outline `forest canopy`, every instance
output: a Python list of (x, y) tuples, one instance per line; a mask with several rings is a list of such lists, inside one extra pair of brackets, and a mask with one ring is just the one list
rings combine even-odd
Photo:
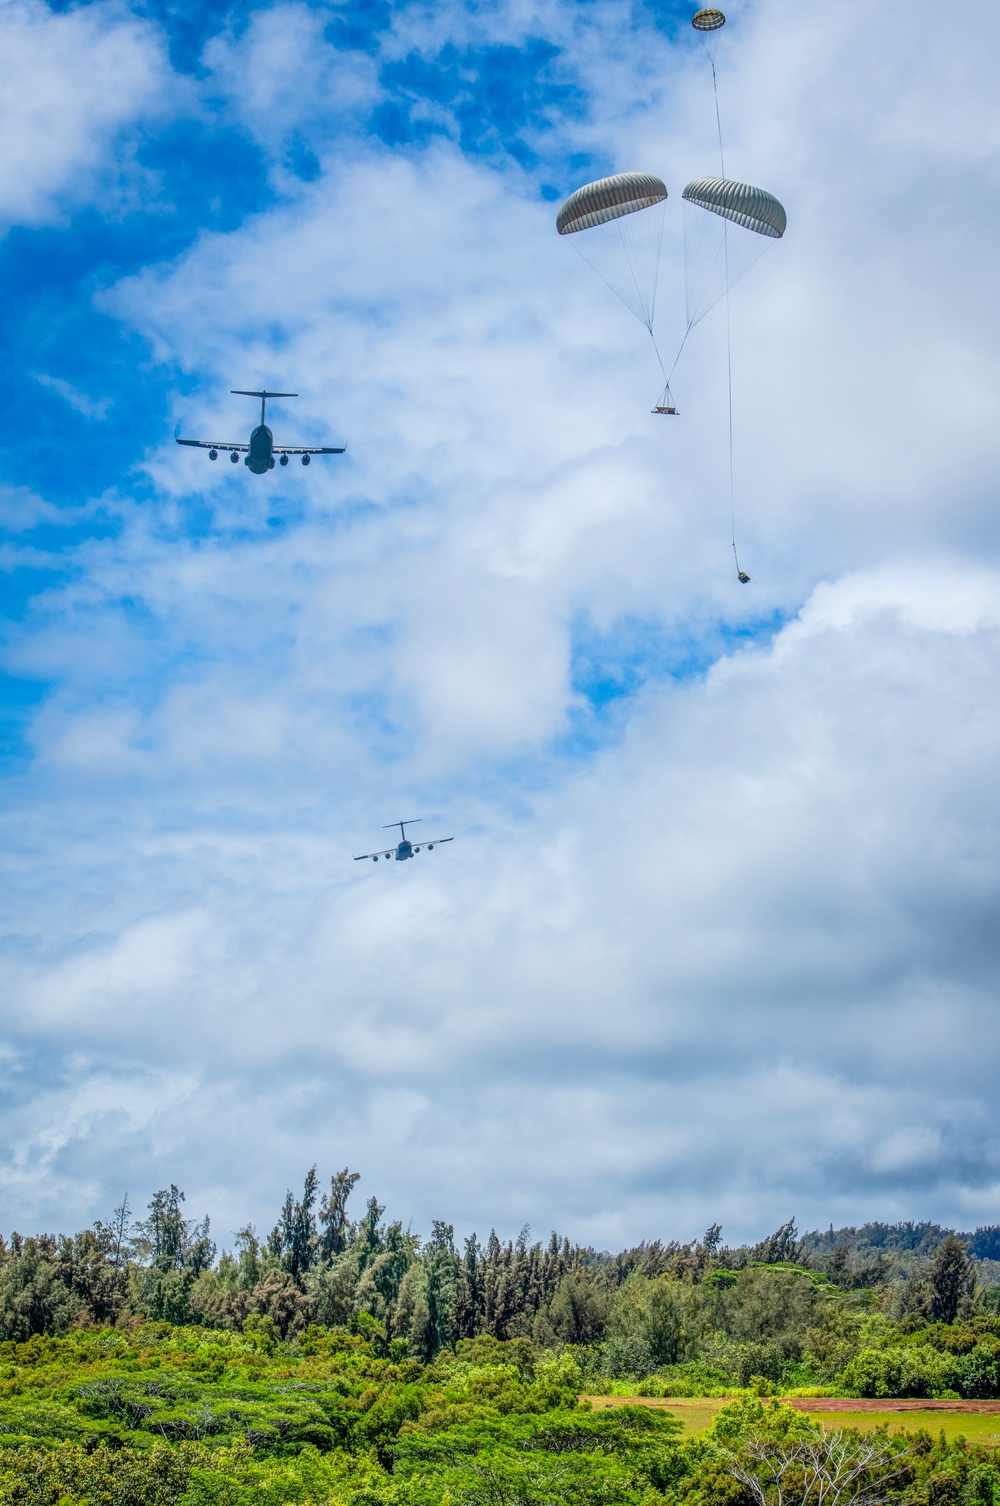
[(653, 1240), (613, 1254), (574, 1244), (553, 1233), (547, 1241), (471, 1234), (456, 1244), (454, 1226), (438, 1220), (425, 1240), (391, 1219), (375, 1196), (354, 1216), (350, 1207), (359, 1176), (345, 1168), (322, 1186), (314, 1166), (297, 1196), (289, 1190), (272, 1230), (262, 1237), (249, 1224), (238, 1232), (233, 1249), (219, 1252), (207, 1220), (187, 1217), (184, 1194), (175, 1184), (154, 1194), (142, 1218), (134, 1218), (126, 1200), (109, 1221), (73, 1235), (13, 1236), (0, 1244), (0, 1339), (17, 1342), (94, 1327), (126, 1328), (153, 1322), (294, 1340), (315, 1326), (365, 1337), (386, 1359), (429, 1362), (464, 1339), (526, 1340), (544, 1354), (571, 1351), (593, 1383), (628, 1381), (672, 1394), (765, 1384), (774, 1390), (820, 1385), (863, 1395), (1000, 1396), (999, 1227), (960, 1234), (933, 1224), (895, 1223), (799, 1234), (792, 1219), (754, 1245), (726, 1246), (717, 1224), (695, 1242)]
[[(950, 1397), (1000, 1397), (1000, 1322), (995, 1281), (996, 1228), (960, 1234), (929, 1224), (880, 1224), (799, 1235), (791, 1220), (756, 1244), (729, 1248), (715, 1225), (697, 1242), (651, 1241), (613, 1254), (551, 1238), (455, 1238), (452, 1225), (436, 1221), (426, 1240), (388, 1219), (375, 1197), (355, 1217), (349, 1206), (358, 1176), (344, 1169), (322, 1188), (314, 1168), (264, 1237), (247, 1225), (220, 1255), (206, 1218), (191, 1219), (176, 1185), (157, 1192), (138, 1220), (124, 1202), (110, 1221), (73, 1235), (12, 1236), (0, 1245), (0, 1501), (34, 1506), (442, 1506), (777, 1506), (781, 1500), (984, 1505), (1000, 1500), (1000, 1473), (989, 1450), (927, 1435), (827, 1433), (777, 1393)], [(686, 1439), (668, 1409), (634, 1404), (637, 1399), (705, 1395), (728, 1398), (705, 1433)], [(618, 1395), (633, 1400), (604, 1410), (596, 1401)]]

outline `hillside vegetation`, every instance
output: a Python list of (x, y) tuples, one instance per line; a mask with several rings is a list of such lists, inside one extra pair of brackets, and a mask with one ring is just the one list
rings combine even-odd
[[(553, 1238), (546, 1244), (470, 1237), (457, 1250), (451, 1226), (436, 1222), (427, 1242), (389, 1222), (374, 1198), (355, 1222), (347, 1214), (355, 1176), (341, 1172), (322, 1196), (312, 1171), (300, 1198), (289, 1195), (274, 1230), (262, 1241), (247, 1227), (232, 1252), (218, 1255), (206, 1221), (187, 1220), (177, 1188), (159, 1192), (137, 1224), (122, 1207), (111, 1222), (73, 1236), (14, 1237), (0, 1251), (0, 1501), (59, 1506), (300, 1501), (370, 1506), (393, 1502), (529, 1506), (533, 1503), (770, 1503), (782, 1479), (782, 1500), (813, 1500), (808, 1482), (852, 1478), (842, 1501), (1000, 1502), (1000, 1476), (990, 1453), (918, 1435), (906, 1444), (884, 1438), (823, 1437), (813, 1421), (767, 1395), (797, 1387), (858, 1396), (1000, 1396), (1000, 1321), (989, 1279), (995, 1229), (961, 1237), (935, 1226), (881, 1225), (798, 1237), (791, 1222), (754, 1247), (726, 1248), (716, 1227), (695, 1244), (651, 1243), (612, 1256)], [(683, 1441), (669, 1414), (635, 1406), (591, 1413), (579, 1396), (614, 1391), (656, 1396), (740, 1393), (700, 1439)]]

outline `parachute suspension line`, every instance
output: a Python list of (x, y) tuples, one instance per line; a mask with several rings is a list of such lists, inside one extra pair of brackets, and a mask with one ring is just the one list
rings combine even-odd
[[(727, 286), (726, 299), (727, 366), (728, 402), (729, 491), (730, 495), (731, 539), (738, 580), (742, 583), (748, 583), (749, 577), (741, 568), (738, 556), (735, 532), (734, 452), (733, 423), (733, 394), (731, 348), (730, 303), (729, 291)], [(726, 232), (727, 264), (728, 262), (728, 226)]]
[(680, 343), (680, 345), (675, 356), (674, 361), (667, 376), (668, 383), (672, 379), (689, 335), (694, 325), (689, 324)]
[(670, 380), (677, 363), (675, 358), (673, 366), (668, 374), (652, 328), (649, 328), (654, 350), (664, 381), (664, 386), (656, 406), (652, 411), (656, 413), (676, 415), (677, 411), (675, 402), (670, 387)]
[[(623, 236), (621, 247), (616, 248), (609, 239), (604, 248), (607, 259), (604, 265), (587, 255), (576, 237), (571, 243), (581, 256), (594, 270), (609, 289), (622, 299), (647, 330), (665, 383), (664, 394), (660, 400), (660, 412), (673, 410), (673, 400), (669, 392), (669, 381), (654, 330), (655, 285), (651, 292), (638, 284), (633, 263), (628, 256), (629, 250), (643, 250), (640, 242), (631, 247)], [(657, 261), (659, 254), (660, 233), (655, 236)], [(615, 228), (621, 231), (624, 227), (615, 221)]]
[(659, 348), (652, 327), (649, 331), (656, 357), (665, 381), (669, 386), (669, 380)]
[[(725, 181), (724, 155), (715, 61), (710, 40), (716, 37), (716, 30), (710, 31), (699, 30), (699, 35), (711, 68), (720, 158), (721, 178)], [(665, 373), (666, 379), (665, 393), (669, 395), (671, 382), (691, 331), (697, 321), (689, 319), (669, 373)], [(729, 277), (728, 254), (728, 233), (726, 239), (727, 329), (728, 331), (728, 285)], [(730, 452), (730, 463), (732, 469), (732, 456)], [(731, 389), (730, 391), (730, 409), (731, 407)]]
[[(740, 565), (736, 543), (735, 514), (733, 403), (731, 339), (730, 278), (729, 255), (729, 226), (725, 223), (724, 230), (726, 329), (727, 359), (727, 406), (728, 428), (729, 493), (730, 501), (731, 541), (738, 580), (742, 583), (748, 583), (750, 578)], [(715, 61), (709, 52), (709, 59), (712, 76), (720, 161), (720, 177), (725, 180), (724, 150)]]
[(720, 176), (724, 181), (725, 175), (723, 141), (721, 127), (721, 120), (717, 84), (715, 60), (709, 57), (713, 83), (713, 88), (720, 158)]

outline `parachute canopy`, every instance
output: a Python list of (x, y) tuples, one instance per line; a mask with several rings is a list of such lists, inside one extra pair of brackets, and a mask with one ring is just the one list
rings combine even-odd
[(588, 184), (574, 192), (560, 208), (555, 222), (560, 235), (573, 236), (571, 244), (647, 329), (652, 330), (663, 221), (663, 209), (668, 192), (659, 176), (642, 173), (623, 173)]
[(726, 23), (726, 18), (722, 11), (714, 8), (704, 8), (699, 10), (692, 19), (692, 25), (702, 42), (712, 65), (714, 78), (714, 66), (722, 30)]
[(784, 208), (774, 196), (759, 188), (725, 179), (707, 177), (694, 180), (682, 191), (685, 204), (685, 274), (687, 323), (689, 331), (753, 265), (767, 247), (784, 234), (787, 222)]
[(706, 177), (694, 180), (683, 189), (683, 199), (757, 233), (773, 238), (782, 238), (788, 221), (784, 208), (774, 196), (764, 190), (730, 180)]
[(654, 175), (638, 173), (623, 173), (588, 184), (574, 192), (559, 209), (556, 222), (559, 234), (564, 235), (578, 232), (661, 203), (667, 198), (667, 191), (661, 180)]

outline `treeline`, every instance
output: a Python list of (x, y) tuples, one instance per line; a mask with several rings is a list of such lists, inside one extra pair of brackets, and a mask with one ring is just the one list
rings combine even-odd
[(275, 1226), (263, 1239), (248, 1225), (237, 1234), (234, 1250), (219, 1254), (207, 1219), (189, 1220), (176, 1185), (156, 1193), (142, 1219), (134, 1220), (126, 1201), (111, 1220), (72, 1236), (13, 1237), (0, 1245), (0, 1339), (24, 1343), (34, 1335), (156, 1322), (272, 1336), (286, 1342), (316, 1326), (362, 1336), (388, 1359), (429, 1361), (465, 1339), (527, 1340), (542, 1353), (572, 1350), (594, 1385), (624, 1381), (670, 1395), (756, 1384), (771, 1389), (820, 1385), (876, 1394), (1000, 1394), (1000, 1330), (996, 1314), (1000, 1288), (990, 1280), (1000, 1229), (991, 1226), (963, 1236), (932, 1224), (876, 1224), (799, 1236), (792, 1220), (755, 1245), (727, 1247), (716, 1224), (694, 1243), (651, 1241), (611, 1255), (552, 1236), (547, 1242), (471, 1235), (456, 1245), (453, 1226), (437, 1221), (425, 1241), (393, 1220), (374, 1197), (356, 1219), (348, 1208), (359, 1175), (344, 1169), (323, 1188), (313, 1167), (299, 1196), (288, 1193)]

